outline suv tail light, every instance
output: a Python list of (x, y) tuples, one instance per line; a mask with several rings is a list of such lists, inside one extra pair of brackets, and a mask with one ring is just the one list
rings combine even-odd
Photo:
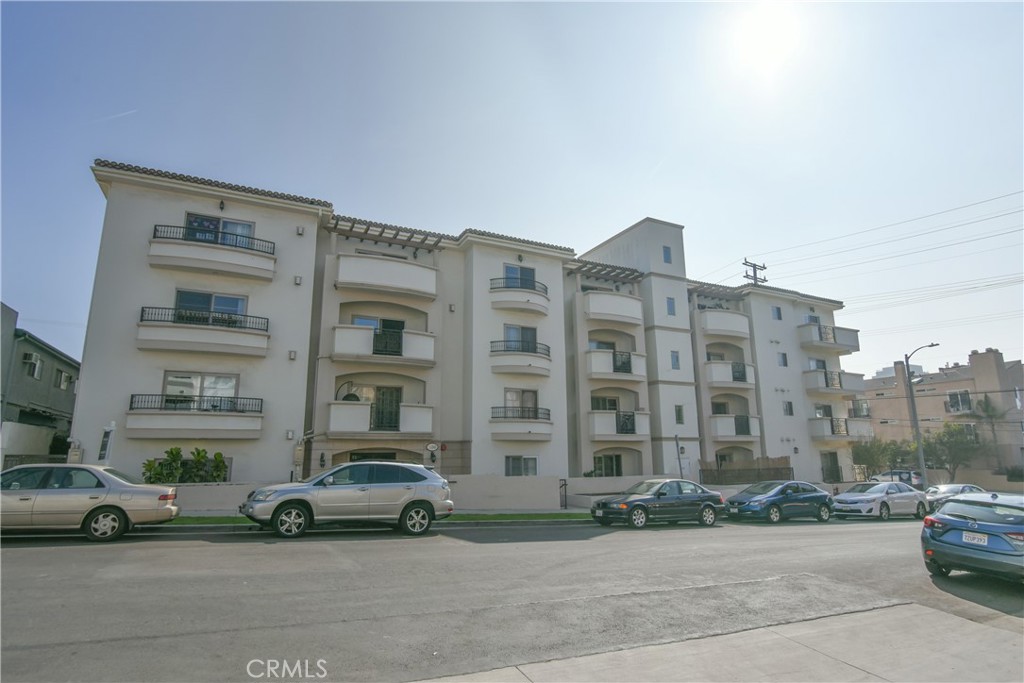
[(1024, 549), (1024, 533), (1014, 532), (1007, 532), (1005, 535), (1009, 538), (1014, 547), (1018, 549)]

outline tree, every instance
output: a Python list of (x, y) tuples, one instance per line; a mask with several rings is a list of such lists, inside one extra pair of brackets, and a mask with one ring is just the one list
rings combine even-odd
[(892, 440), (885, 442), (873, 437), (870, 441), (854, 443), (852, 454), (854, 463), (865, 467), (869, 476), (887, 469), (894, 469), (910, 459), (914, 451), (913, 445), (908, 442), (899, 442)]
[(1004, 466), (998, 447), (997, 441), (996, 422), (1003, 419), (1007, 414), (1008, 411), (1002, 409), (986, 394), (979, 400), (975, 401), (971, 412), (971, 416), (987, 424), (991, 432), (992, 444), (992, 449), (994, 450), (999, 468), (1002, 470)]
[(963, 425), (952, 423), (946, 423), (942, 431), (934, 436), (925, 437), (923, 445), (926, 459), (937, 467), (946, 470), (950, 477), (949, 482), (953, 484), (958, 469), (970, 463), (978, 456), (989, 452), (989, 446), (985, 444), (979, 444)]

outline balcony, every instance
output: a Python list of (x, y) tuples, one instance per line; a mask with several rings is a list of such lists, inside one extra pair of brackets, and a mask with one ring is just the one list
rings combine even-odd
[(732, 389), (736, 390), (751, 389), (755, 388), (755, 374), (753, 365), (740, 362), (718, 361), (707, 361), (705, 365), (705, 373), (709, 387), (719, 389)]
[(373, 255), (349, 254), (340, 254), (337, 258), (337, 271), (334, 287), (392, 293), (434, 301), (437, 295), (437, 269), (413, 261)]
[(214, 230), (177, 226), (155, 225), (149, 248), (148, 258), (151, 266), (239, 276), (267, 280), (273, 280), (276, 265), (275, 244), (265, 240)]
[(189, 351), (266, 357), (270, 336), (268, 332), (269, 322), (267, 318), (225, 313), (158, 307), (142, 307), (137, 333), (137, 348), (142, 349), (177, 351)]
[(835, 443), (867, 440), (871, 439), (874, 435), (870, 419), (823, 417), (819, 418), (810, 418), (809, 423), (809, 432), (812, 440)]
[(389, 330), (376, 330), (370, 326), (350, 325), (336, 325), (333, 331), (334, 336), (331, 357), (333, 361), (350, 361), (396, 365), (431, 367), (435, 365), (435, 336), (429, 333), (410, 330), (393, 331)]
[(865, 391), (864, 374), (857, 374), (840, 371), (822, 370), (812, 370), (803, 373), (803, 380), (806, 390), (810, 393), (839, 395), (852, 397)]
[(263, 400), (258, 398), (174, 395), (132, 394), (126, 421), (126, 433), (129, 438), (238, 439), (258, 439), (262, 436)]
[(583, 292), (583, 303), (584, 315), (588, 320), (599, 321), (607, 321), (639, 325), (643, 324), (642, 302), (640, 298), (630, 295), (617, 292), (595, 291)]
[(546, 344), (531, 341), (515, 340), (498, 340), (490, 342), (491, 369), (492, 373), (527, 374), (549, 376), (551, 368), (550, 347)]
[(798, 336), (802, 348), (810, 350), (823, 351), (828, 351), (845, 355), (859, 351), (859, 335), (858, 330), (819, 324), (810, 323), (798, 326)]
[(712, 440), (722, 442), (748, 442), (760, 440), (760, 418), (746, 415), (711, 415), (710, 420), (710, 431)]
[(548, 441), (552, 439), (553, 429), (549, 408), (497, 406), (491, 408), (491, 417), (490, 421), (492, 438), (498, 440)]
[(749, 319), (744, 313), (722, 309), (705, 309), (700, 311), (698, 317), (701, 328), (706, 335), (739, 338), (749, 338)]
[(605, 380), (631, 382), (646, 382), (646, 355), (631, 352), (594, 349), (586, 352), (588, 378), (592, 380)]
[(431, 437), (433, 433), (433, 406), (418, 404), (401, 404), (397, 406), (382, 406), (376, 403), (348, 401), (334, 401), (329, 404), (329, 411), (327, 435), (330, 438), (360, 438), (383, 439)]
[(646, 411), (590, 411), (589, 416), (590, 438), (595, 441), (644, 441), (650, 437), (650, 413)]
[(544, 314), (548, 313), (550, 300), (547, 285), (530, 278), (513, 277), (509, 278), (491, 278), (490, 284), (491, 307), (497, 309), (509, 309)]

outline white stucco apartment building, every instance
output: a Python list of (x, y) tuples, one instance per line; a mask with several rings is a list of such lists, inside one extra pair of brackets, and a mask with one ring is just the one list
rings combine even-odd
[(847, 405), (863, 382), (841, 371), (839, 357), (857, 349), (857, 332), (833, 325), (840, 302), (761, 286), (725, 289), (686, 278), (682, 226), (647, 217), (579, 257), (571, 248), (473, 230), (447, 235), (338, 215), (330, 202), (99, 160), (92, 167), (107, 203), (74, 422), (72, 459), (109, 462), (133, 474), (173, 445), (222, 453), (231, 462), (230, 481), (278, 481), (365, 457), (432, 462), (447, 474), (492, 478), (496, 486), (512, 477), (564, 478), (631, 477), (669, 473), (696, 479), (706, 470), (786, 455), (798, 477), (823, 482), (839, 467), (848, 479), (850, 444), (862, 434)]

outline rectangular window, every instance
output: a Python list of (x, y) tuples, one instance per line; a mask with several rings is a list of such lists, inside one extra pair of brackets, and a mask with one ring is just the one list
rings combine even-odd
[(183, 290), (177, 290), (175, 300), (176, 322), (183, 323), (218, 325), (238, 325), (239, 317), (246, 315), (247, 301), (245, 297), (240, 296)]
[(711, 402), (711, 409), (712, 415), (729, 415), (729, 404), (726, 402)]
[(979, 442), (979, 438), (977, 430), (975, 424), (965, 424), (963, 425), (965, 433), (970, 440), (976, 443)]
[(809, 361), (809, 368), (812, 370), (826, 370), (826, 361), (822, 359), (811, 358)]
[(189, 213), (186, 216), (186, 238), (195, 241), (204, 241), (252, 249), (253, 243), (254, 224), (250, 222), (201, 215)]
[(504, 333), (505, 351), (512, 352), (537, 353), (537, 332), (536, 328), (505, 324), (504, 329)]
[(788, 357), (787, 353), (783, 352), (778, 352), (778, 365), (781, 367), (788, 367)]
[(667, 303), (667, 312), (669, 316), (676, 316), (676, 305), (675, 298), (669, 296), (666, 301)]
[(72, 379), (71, 374), (59, 369), (55, 372), (55, 386), (60, 389), (66, 391), (70, 386)]
[(603, 454), (594, 456), (594, 476), (599, 477), (613, 477), (622, 476), (622, 463), (620, 454)]
[(592, 396), (591, 401), (591, 409), (595, 411), (618, 411), (618, 400), (616, 397), (596, 396)]
[(806, 315), (806, 323), (813, 324), (820, 324), (820, 316), (816, 315)]
[(832, 418), (833, 416), (832, 406), (827, 404), (815, 404), (815, 418)]
[(782, 310), (780, 306), (771, 306), (771, 315), (773, 320), (782, 320)]
[(44, 362), (38, 354), (34, 353), (28, 353), (23, 356), (26, 363), (26, 372), (29, 377), (41, 381)]
[(526, 456), (513, 455), (509, 456), (505, 456), (505, 476), (537, 476), (537, 458), (532, 456)]
[(716, 352), (708, 351), (706, 355), (708, 361), (725, 361), (725, 354), (721, 352)]
[(238, 375), (198, 373), (165, 372), (163, 391), (164, 410), (217, 410), (234, 411), (237, 407), (235, 399), (237, 397)]
[(617, 348), (614, 342), (594, 340), (588, 341), (589, 349), (594, 350), (609, 350), (613, 351)]
[(670, 246), (663, 246), (663, 257), (664, 263), (668, 264), (672, 264), (672, 251)]
[(512, 288), (535, 289), (536, 280), (535, 277), (535, 269), (530, 267), (521, 266), (513, 264), (504, 264), (504, 270), (505, 286)]
[(955, 413), (970, 412), (972, 408), (970, 393), (967, 389), (962, 391), (947, 392), (947, 412)]
[(680, 358), (679, 351), (674, 350), (670, 352), (671, 368), (675, 370), (680, 370)]
[(675, 420), (676, 424), (684, 424), (684, 409), (683, 405), (674, 405), (675, 413)]
[(794, 416), (794, 406), (792, 401), (783, 401), (783, 414), (786, 416)]

